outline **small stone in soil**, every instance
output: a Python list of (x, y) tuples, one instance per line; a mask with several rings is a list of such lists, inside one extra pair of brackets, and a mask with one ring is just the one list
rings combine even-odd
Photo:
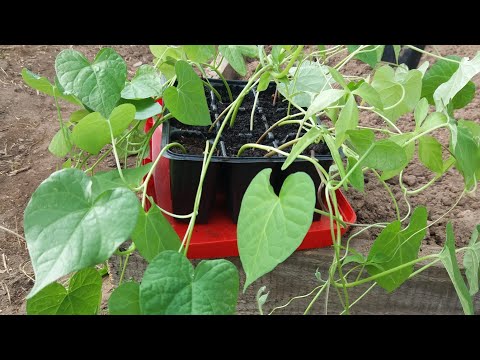
[(417, 181), (416, 176), (412, 175), (405, 175), (407, 176), (403, 176), (403, 182), (409, 186), (413, 186), (415, 185)]

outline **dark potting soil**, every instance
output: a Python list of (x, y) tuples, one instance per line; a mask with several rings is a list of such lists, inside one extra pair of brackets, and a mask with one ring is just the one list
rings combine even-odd
[[(228, 124), (224, 129), (220, 139), (220, 143), (217, 147), (217, 156), (236, 157), (240, 148), (246, 143), (256, 143), (261, 136), (277, 121), (287, 116), (288, 112), (288, 104), (278, 92), (275, 96), (275, 88), (271, 86), (259, 94), (253, 118), (253, 129), (250, 131), (250, 120), (255, 101), (255, 94), (251, 92), (245, 96), (240, 106), (232, 127)], [(202, 127), (186, 125), (175, 119), (170, 119), (170, 124), (173, 128), (171, 134), (170, 141), (176, 141), (185, 146), (188, 154), (197, 155), (202, 155), (205, 148), (205, 141), (209, 139), (212, 143), (219, 125), (211, 131), (209, 126)], [(298, 131), (298, 124), (289, 124), (276, 127), (265, 136), (259, 144), (277, 148), (294, 139)], [(218, 91), (222, 97), (223, 102), (219, 102), (210, 91), (206, 91), (207, 102), (211, 113), (212, 123), (215, 119), (215, 113), (219, 114), (229, 105), (227, 92), (225, 88), (219, 88)], [(312, 150), (315, 155), (328, 154), (328, 149), (324, 142), (309, 146), (302, 154), (312, 156)], [(253, 148), (249, 148), (242, 153), (240, 157), (262, 157), (266, 155), (265, 151)], [(232, 86), (231, 90), (234, 98), (240, 93), (241, 88)], [(169, 151), (179, 154), (184, 152), (176, 146)], [(291, 107), (290, 114), (299, 113), (298, 109)], [(291, 145), (284, 150), (291, 150)], [(272, 157), (279, 157), (276, 152)]]

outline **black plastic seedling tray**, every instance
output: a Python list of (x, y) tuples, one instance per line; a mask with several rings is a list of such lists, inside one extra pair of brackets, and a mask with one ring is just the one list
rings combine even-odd
[[(239, 122), (242, 116), (250, 118), (251, 108), (241, 105), (234, 128), (225, 127), (215, 154), (212, 158), (204, 182), (199, 210), (196, 223), (208, 223), (209, 217), (216, 202), (216, 196), (224, 196), (227, 211), (233, 223), (237, 222), (243, 196), (252, 179), (264, 168), (272, 168), (271, 183), (277, 195), (286, 177), (292, 173), (302, 171), (308, 173), (314, 182), (316, 190), (320, 185), (320, 179), (314, 165), (305, 160), (297, 160), (284, 171), (280, 169), (286, 158), (282, 156), (263, 157), (264, 152), (256, 150), (247, 150), (244, 156), (238, 157), (235, 149), (229, 149), (228, 138), (237, 137), (242, 139), (242, 143), (254, 143), (259, 139)], [(165, 152), (165, 157), (169, 159), (172, 209), (175, 214), (187, 214), (192, 212), (202, 166), (205, 140), (213, 141), (220, 124), (209, 132), (209, 127), (195, 127), (184, 125), (172, 119), (162, 124), (162, 148), (171, 142), (198, 141), (198, 154), (186, 154), (178, 153), (172, 148)], [(258, 130), (264, 132), (274, 123), (286, 115), (286, 103), (278, 101), (275, 109), (267, 109), (272, 95), (276, 90), (273, 82), (266, 91), (260, 94), (254, 114), (254, 123)], [(206, 90), (207, 98), (213, 122), (228, 104), (228, 99), (226, 89), (222, 81), (211, 79), (210, 84), (223, 96), (220, 103), (211, 90)], [(316, 149), (315, 157), (327, 171), (333, 160), (326, 146), (321, 144)], [(273, 131), (267, 135), (262, 143), (276, 148), (292, 138), (292, 133), (280, 137)], [(245, 85), (246, 81), (227, 81), (235, 98)], [(245, 97), (244, 104), (252, 103), (255, 96), (254, 90)], [(286, 125), (285, 127), (293, 126), (296, 132), (298, 125)]]

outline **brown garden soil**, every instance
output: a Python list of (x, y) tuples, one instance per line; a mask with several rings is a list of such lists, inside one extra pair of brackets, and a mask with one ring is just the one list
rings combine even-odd
[[(70, 46), (0, 46), (0, 226), (7, 228), (23, 236), (23, 212), (30, 197), (39, 184), (63, 163), (48, 152), (48, 143), (59, 127), (53, 99), (31, 89), (23, 83), (20, 73), (23, 67), (53, 79), (55, 56), (62, 50)], [(33, 284), (33, 273), (24, 238), (0, 231), (0, 314), (25, 314), (25, 297)], [(359, 223), (370, 223), (388, 221), (395, 219), (395, 211), (388, 194), (372, 173), (367, 173), (365, 193), (349, 190), (346, 194), (357, 213)], [(448, 219), (452, 220), (456, 234), (457, 247), (467, 243), (470, 235), (480, 216), (480, 204), (474, 195), (464, 197), (450, 214), (430, 228), (423, 245), (443, 244), (445, 237), (445, 226)], [(429, 221), (433, 221), (448, 210), (458, 199), (463, 189), (463, 181), (457, 171), (452, 169), (425, 192), (410, 198), (411, 206), (428, 205)], [(131, 77), (140, 63), (149, 63), (153, 60), (147, 46), (123, 46), (112, 46), (126, 59)], [(404, 181), (410, 188), (418, 188), (432, 179), (432, 173), (421, 165), (416, 158), (405, 172)], [(443, 45), (435, 47), (441, 55), (456, 55), (474, 57), (480, 46)], [(456, 111), (456, 117), (480, 122), (480, 95), (477, 89), (476, 99), (464, 109)], [(359, 75), (369, 72), (369, 66), (353, 60), (342, 71), (348, 75)], [(406, 213), (407, 208), (397, 184), (398, 178), (388, 181), (399, 204), (402, 214)], [(362, 113), (360, 123), (375, 126), (383, 125), (381, 119), (374, 114)], [(91, 60), (102, 46), (71, 46), (72, 48), (83, 52)], [(404, 116), (396, 123), (403, 132), (414, 128), (413, 116)], [(106, 301), (112, 288), (109, 278), (104, 277), (104, 299), (102, 308), (105, 312)], [(447, 131), (438, 130), (436, 135), (444, 145), (449, 144)], [(62, 103), (61, 107), (65, 117), (76, 110), (74, 106)], [(367, 231), (358, 237), (371, 241), (376, 233)], [(424, 56), (421, 61), (428, 60), (433, 63), (435, 59)], [(255, 62), (251, 62), (248, 67), (252, 72), (255, 67)], [(480, 76), (473, 81), (480, 87)], [(106, 166), (114, 166), (109, 160)], [(426, 47), (431, 52), (433, 47)]]

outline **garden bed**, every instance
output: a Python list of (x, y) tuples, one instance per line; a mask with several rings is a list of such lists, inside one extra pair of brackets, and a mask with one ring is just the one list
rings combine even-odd
[[(389, 294), (377, 285), (359, 303), (352, 307), (351, 314), (364, 315), (376, 315), (380, 314), (401, 315), (463, 315), (462, 307), (451, 281), (445, 269), (441, 265), (431, 267), (405, 283), (393, 293)], [(318, 285), (318, 281), (314, 274), (317, 270), (322, 274), (327, 274), (333, 255), (333, 249), (321, 249), (300, 251), (293, 254), (273, 272), (266, 275), (244, 293), (240, 294), (236, 313), (246, 315), (259, 314), (255, 298), (257, 290), (262, 286), (266, 286), (266, 291), (270, 292), (264, 311), (267, 315), (273, 308), (284, 305), (291, 299), (296, 296), (307, 294)], [(130, 258), (124, 278), (140, 281), (147, 265), (146, 261), (135, 252)], [(291, 315), (303, 314), (313, 296), (295, 300), (287, 308), (275, 310), (274, 314)], [(113, 256), (109, 262), (109, 267), (111, 280), (114, 284), (118, 284), (121, 268), (121, 264), (118, 256)], [(328, 308), (328, 314), (339, 314), (343, 309), (335, 293), (329, 297)], [(310, 314), (325, 314), (325, 299), (323, 295), (312, 308)], [(238, 257), (226, 258), (236, 265), (240, 274), (240, 288), (244, 288), (245, 276)], [(351, 296), (354, 300), (369, 288), (368, 284), (351, 290)], [(370, 245), (370, 241), (357, 241), (354, 247), (363, 253)], [(423, 245), (422, 254), (434, 252), (441, 250), (439, 246)], [(476, 294), (475, 301), (476, 315), (480, 315), (480, 294)], [(194, 265), (198, 264), (199, 260), (193, 260)], [(421, 268), (419, 264), (415, 269)]]

